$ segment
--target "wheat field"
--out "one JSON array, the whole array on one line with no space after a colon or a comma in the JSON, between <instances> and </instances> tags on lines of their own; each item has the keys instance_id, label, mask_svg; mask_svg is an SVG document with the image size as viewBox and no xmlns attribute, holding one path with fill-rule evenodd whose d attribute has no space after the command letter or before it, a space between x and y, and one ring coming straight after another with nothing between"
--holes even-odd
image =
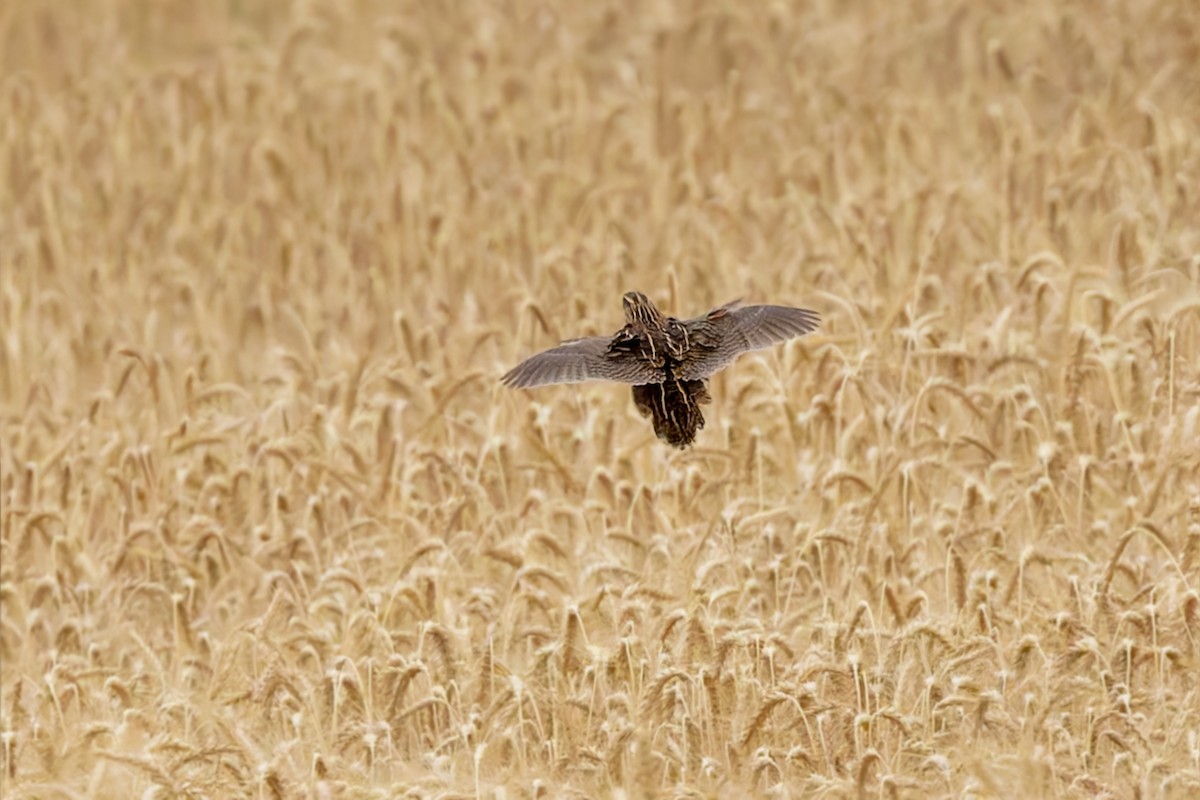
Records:
<instances>
[{"instance_id":1,"label":"wheat field","mask_svg":"<svg viewBox=\"0 0 1200 800\"><path fill-rule=\"evenodd\" d=\"M974 0L553 2L8 0L0 8L0 775L4 798L958 798L1188 798L1200 793L1200 4L1166 0L983 3ZM521 359L568 337L616 331L629 289L684 317L736 298L818 309L817 333L744 358L713 381L707 428L682 452L659 443L621 385L505 389L498 378Z\"/></svg>"}]
</instances>

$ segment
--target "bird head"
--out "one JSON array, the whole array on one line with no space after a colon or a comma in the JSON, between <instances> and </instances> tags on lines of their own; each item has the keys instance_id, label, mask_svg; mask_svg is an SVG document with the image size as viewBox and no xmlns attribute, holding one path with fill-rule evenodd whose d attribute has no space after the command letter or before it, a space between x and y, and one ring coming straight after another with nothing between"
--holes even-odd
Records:
<instances>
[{"instance_id":1,"label":"bird head","mask_svg":"<svg viewBox=\"0 0 1200 800\"><path fill-rule=\"evenodd\" d=\"M622 301L627 324L635 326L661 328L665 323L665 318L649 299L643 294L639 292L629 292L623 295Z\"/></svg>"}]
</instances>

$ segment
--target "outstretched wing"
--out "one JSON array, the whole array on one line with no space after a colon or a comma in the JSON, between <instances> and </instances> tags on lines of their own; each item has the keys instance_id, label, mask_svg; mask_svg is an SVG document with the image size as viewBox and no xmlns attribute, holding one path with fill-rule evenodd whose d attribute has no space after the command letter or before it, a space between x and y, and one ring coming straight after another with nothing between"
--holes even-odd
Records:
<instances>
[{"instance_id":1,"label":"outstretched wing","mask_svg":"<svg viewBox=\"0 0 1200 800\"><path fill-rule=\"evenodd\" d=\"M704 379L724 368L745 352L772 346L815 330L820 320L819 314L812 310L781 306L761 305L737 307L736 301L711 311L707 316L685 321L685 325L696 345L690 351L682 367L675 372L685 380Z\"/></svg>"},{"instance_id":2,"label":"outstretched wing","mask_svg":"<svg viewBox=\"0 0 1200 800\"><path fill-rule=\"evenodd\" d=\"M665 376L662 371L628 353L610 354L609 347L612 337L587 337L569 341L529 358L502 377L502 383L513 388L527 388L549 384L578 383L589 381L609 381L636 385L662 382Z\"/></svg>"}]
</instances>

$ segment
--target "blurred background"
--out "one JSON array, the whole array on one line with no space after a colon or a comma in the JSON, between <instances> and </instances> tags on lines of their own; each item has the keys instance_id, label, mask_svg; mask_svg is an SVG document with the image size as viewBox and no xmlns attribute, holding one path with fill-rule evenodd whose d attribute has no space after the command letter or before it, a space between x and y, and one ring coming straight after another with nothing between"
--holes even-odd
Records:
<instances>
[{"instance_id":1,"label":"blurred background","mask_svg":"<svg viewBox=\"0 0 1200 800\"><path fill-rule=\"evenodd\" d=\"M1200 791L1196 705L1200 594L1200 7L1188 2L762 2L262 2L154 0L7 1L0 10L0 619L0 735L5 796L847 796L1184 796ZM616 331L630 289L685 317L735 298L818 309L819 332L741 361L717 379L696 447L678 453L660 444L619 385L506 390L498 377L523 358L569 337Z\"/></svg>"}]
</instances>

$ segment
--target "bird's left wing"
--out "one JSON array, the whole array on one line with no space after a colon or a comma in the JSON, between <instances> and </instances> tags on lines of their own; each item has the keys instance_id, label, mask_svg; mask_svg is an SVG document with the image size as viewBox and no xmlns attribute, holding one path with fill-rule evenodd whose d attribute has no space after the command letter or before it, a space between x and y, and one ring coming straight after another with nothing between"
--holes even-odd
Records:
<instances>
[{"instance_id":1,"label":"bird's left wing","mask_svg":"<svg viewBox=\"0 0 1200 800\"><path fill-rule=\"evenodd\" d=\"M662 371L628 353L610 353L611 337L586 337L572 340L528 358L502 377L502 383L513 388L527 388L550 384L577 383L589 381L607 381L638 385L661 382L665 377Z\"/></svg>"}]
</instances>

